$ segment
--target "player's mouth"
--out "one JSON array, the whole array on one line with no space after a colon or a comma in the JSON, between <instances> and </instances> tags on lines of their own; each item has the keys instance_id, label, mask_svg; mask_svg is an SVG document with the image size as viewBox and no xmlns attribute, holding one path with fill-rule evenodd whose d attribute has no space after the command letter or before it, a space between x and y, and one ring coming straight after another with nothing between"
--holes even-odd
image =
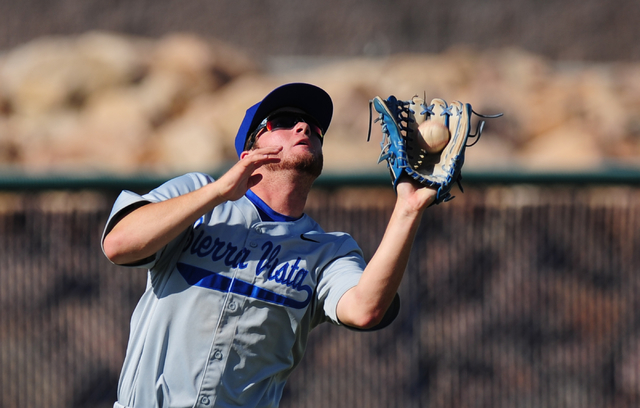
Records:
<instances>
[{"instance_id":1,"label":"player's mouth","mask_svg":"<svg viewBox=\"0 0 640 408\"><path fill-rule=\"evenodd\" d=\"M308 146L312 145L311 144L309 140L310 139L302 139L295 143L295 146L303 145Z\"/></svg>"}]
</instances>

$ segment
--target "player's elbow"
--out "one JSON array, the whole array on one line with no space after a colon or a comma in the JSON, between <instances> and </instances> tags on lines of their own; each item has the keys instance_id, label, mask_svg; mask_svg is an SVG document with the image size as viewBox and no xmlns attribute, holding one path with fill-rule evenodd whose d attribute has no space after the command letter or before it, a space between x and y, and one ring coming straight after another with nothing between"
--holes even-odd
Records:
<instances>
[{"instance_id":1,"label":"player's elbow","mask_svg":"<svg viewBox=\"0 0 640 408\"><path fill-rule=\"evenodd\" d=\"M357 313L352 314L349 320L346 324L352 327L365 330L370 329L380 324L383 319L385 315L385 311L383 310L372 309L372 310L361 311Z\"/></svg>"},{"instance_id":2,"label":"player's elbow","mask_svg":"<svg viewBox=\"0 0 640 408\"><path fill-rule=\"evenodd\" d=\"M105 238L103 242L103 251L105 255L109 260L115 264L126 264L129 260L129 252L123 240L118 234L110 233Z\"/></svg>"},{"instance_id":3,"label":"player's elbow","mask_svg":"<svg viewBox=\"0 0 640 408\"><path fill-rule=\"evenodd\" d=\"M372 298L369 296L363 296L356 286L345 293L338 303L337 311L339 321L348 326L360 329L368 329L376 326L382 321L385 315L388 305L383 299L377 298Z\"/></svg>"},{"instance_id":4,"label":"player's elbow","mask_svg":"<svg viewBox=\"0 0 640 408\"><path fill-rule=\"evenodd\" d=\"M117 263L116 260L119 258L120 254L116 240L109 234L104 238L102 246L104 255L112 262Z\"/></svg>"},{"instance_id":5,"label":"player's elbow","mask_svg":"<svg viewBox=\"0 0 640 408\"><path fill-rule=\"evenodd\" d=\"M356 327L359 329L365 330L373 328L377 326L381 323L382 319L384 316L384 314L380 315L381 316L375 315L369 316L361 321Z\"/></svg>"}]
</instances>

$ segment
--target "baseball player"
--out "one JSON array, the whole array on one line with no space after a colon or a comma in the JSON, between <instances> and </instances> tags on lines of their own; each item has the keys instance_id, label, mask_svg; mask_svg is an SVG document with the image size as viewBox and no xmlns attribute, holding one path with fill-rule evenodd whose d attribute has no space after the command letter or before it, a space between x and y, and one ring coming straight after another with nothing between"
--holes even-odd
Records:
<instances>
[{"instance_id":1,"label":"baseball player","mask_svg":"<svg viewBox=\"0 0 640 408\"><path fill-rule=\"evenodd\" d=\"M115 264L149 269L146 289L132 316L129 342L114 407L278 407L286 381L303 356L310 330L324 321L358 330L376 330L389 324L398 312L397 292L423 210L434 200L435 191L407 179L398 184L396 205L378 250L367 265L356 242L346 233L326 232L303 211L308 193L322 169L322 143L332 117L333 105L328 93L312 84L294 83L280 86L247 110L234 142L240 160L217 180L203 173L191 173L175 178L143 196L124 190L116 201L103 233L103 253Z\"/></svg>"}]
</instances>

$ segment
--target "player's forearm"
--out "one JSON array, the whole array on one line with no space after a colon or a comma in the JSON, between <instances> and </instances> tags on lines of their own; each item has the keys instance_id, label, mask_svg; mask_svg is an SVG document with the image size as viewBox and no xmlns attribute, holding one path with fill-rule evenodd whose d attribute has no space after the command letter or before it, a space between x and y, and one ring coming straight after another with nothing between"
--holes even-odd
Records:
<instances>
[{"instance_id":1,"label":"player's forearm","mask_svg":"<svg viewBox=\"0 0 640 408\"><path fill-rule=\"evenodd\" d=\"M361 328L367 328L375 326L383 317L396 294L407 266L412 246L419 224L423 210L410 208L399 201L396 205L382 240L374 255L368 264L357 286L346 293L340 301L338 307L338 315L342 323Z\"/></svg>"},{"instance_id":2,"label":"player's forearm","mask_svg":"<svg viewBox=\"0 0 640 408\"><path fill-rule=\"evenodd\" d=\"M246 191L261 180L261 175L254 175L254 171L263 165L280 161L277 155L282 149L279 145L243 153L243 158L218 180L190 193L161 202L147 205L135 210L118 222L105 238L103 245L105 255L113 262L119 264L127 264L147 258L161 249L204 214L222 202L238 200Z\"/></svg>"},{"instance_id":3,"label":"player's forearm","mask_svg":"<svg viewBox=\"0 0 640 408\"><path fill-rule=\"evenodd\" d=\"M117 264L128 264L151 256L161 249L203 215L225 200L220 194L214 182L190 193L161 202L148 204L133 211L117 223L105 238L103 245L105 255L113 262Z\"/></svg>"}]
</instances>

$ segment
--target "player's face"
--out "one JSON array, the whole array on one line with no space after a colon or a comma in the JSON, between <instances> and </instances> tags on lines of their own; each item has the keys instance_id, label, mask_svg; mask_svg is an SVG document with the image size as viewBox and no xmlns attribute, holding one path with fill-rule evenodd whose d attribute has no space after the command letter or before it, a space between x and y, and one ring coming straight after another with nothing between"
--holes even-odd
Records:
<instances>
[{"instance_id":1,"label":"player's face","mask_svg":"<svg viewBox=\"0 0 640 408\"><path fill-rule=\"evenodd\" d=\"M305 121L306 117L298 112L284 112L291 117L280 120L276 119L268 126L259 131L253 148L272 146L282 146L281 162L267 166L270 170L289 169L296 169L316 176L320 175L323 166L322 143L321 134L318 126L314 124L312 119Z\"/></svg>"}]
</instances>

